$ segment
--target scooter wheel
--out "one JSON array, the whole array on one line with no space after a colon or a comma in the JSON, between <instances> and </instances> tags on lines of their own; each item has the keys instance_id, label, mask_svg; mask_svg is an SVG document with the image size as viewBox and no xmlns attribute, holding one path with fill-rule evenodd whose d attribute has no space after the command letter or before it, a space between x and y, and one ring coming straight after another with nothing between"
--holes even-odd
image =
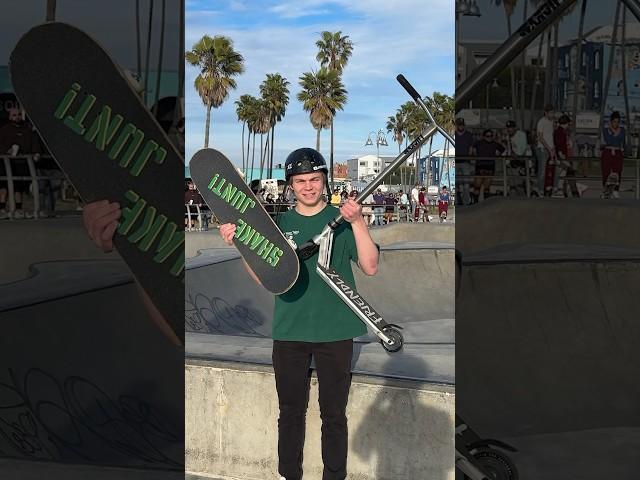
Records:
<instances>
[{"instance_id":1,"label":"scooter wheel","mask_svg":"<svg viewBox=\"0 0 640 480\"><path fill-rule=\"evenodd\" d=\"M493 480L518 480L519 477L518 472L512 460L504 454L492 448L478 448L472 453L475 460L480 466L489 476Z\"/></svg>"},{"instance_id":2,"label":"scooter wheel","mask_svg":"<svg viewBox=\"0 0 640 480\"><path fill-rule=\"evenodd\" d=\"M402 349L403 343L403 337L401 333L398 329L391 327L383 329L383 332L394 342L390 345L381 340L381 343L384 349L389 352L392 353L396 352Z\"/></svg>"}]
</instances>

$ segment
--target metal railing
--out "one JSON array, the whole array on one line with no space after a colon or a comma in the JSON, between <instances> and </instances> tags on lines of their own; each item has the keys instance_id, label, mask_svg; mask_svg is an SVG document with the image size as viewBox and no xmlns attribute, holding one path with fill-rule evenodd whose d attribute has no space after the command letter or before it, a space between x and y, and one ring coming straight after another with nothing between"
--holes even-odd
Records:
<instances>
[{"instance_id":1,"label":"metal railing","mask_svg":"<svg viewBox=\"0 0 640 480\"><path fill-rule=\"evenodd\" d=\"M524 181L526 197L531 197L533 192L538 186L532 187L538 180L540 175L532 173L532 167L537 168L538 158L533 156L502 156L490 157L468 156L456 156L456 182L458 186L457 192L464 194L462 186L470 180L478 178L490 178L492 185L502 185L502 196L509 196L510 187L510 180ZM635 199L640 199L640 158L625 157L623 161L623 172L621 184L633 182ZM464 164L471 165L477 160L486 161L496 161L496 172L499 168L502 173L491 175L465 174L461 173ZM561 178L568 181L602 181L601 175L588 175L584 176L566 175ZM565 160L558 160L562 162L570 162L574 164L597 162L601 162L600 157L571 157ZM524 169L524 174L509 174L507 162L518 161L522 162L526 166L518 168ZM635 174L631 175L629 171L624 168L626 164L633 162ZM557 164L555 168L561 168Z\"/></svg>"},{"instance_id":2,"label":"metal railing","mask_svg":"<svg viewBox=\"0 0 640 480\"><path fill-rule=\"evenodd\" d=\"M37 156L33 154L29 155L0 155L0 157L4 164L5 175L0 176L0 181L7 181L7 203L9 207L10 218L16 210L15 199L15 190L14 181L31 181L32 185L32 192L34 203L34 218L38 218L40 201L39 194L39 187L38 180L51 180L51 177L42 176L38 176L36 172L35 161L36 158L52 158L49 156ZM29 176L21 176L13 175L11 160L26 160L29 172Z\"/></svg>"}]
</instances>

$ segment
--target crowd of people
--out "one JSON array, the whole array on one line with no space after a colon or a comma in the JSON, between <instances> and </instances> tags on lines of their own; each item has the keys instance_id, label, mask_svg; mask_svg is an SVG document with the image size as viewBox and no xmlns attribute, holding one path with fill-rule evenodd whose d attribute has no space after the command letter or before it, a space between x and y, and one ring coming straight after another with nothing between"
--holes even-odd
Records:
<instances>
[{"instance_id":1,"label":"crowd of people","mask_svg":"<svg viewBox=\"0 0 640 480\"><path fill-rule=\"evenodd\" d=\"M43 142L31 124L25 116L23 111L17 108L10 108L7 112L7 119L0 127L0 194L0 219L11 218L15 219L32 218L34 214L23 207L32 186L31 173L27 156L31 156L34 163L35 172L38 177L37 183L39 192L38 216L45 217L53 213L63 185L64 175L53 158L49 155ZM8 159L11 176L16 178L12 183L14 195L13 199L15 208L12 212L9 207L10 201L8 197L9 187L7 179L9 172L5 165L5 158Z\"/></svg>"},{"instance_id":2,"label":"crowd of people","mask_svg":"<svg viewBox=\"0 0 640 480\"><path fill-rule=\"evenodd\" d=\"M445 222L448 214L449 200L449 194L446 186L442 187L435 203L429 200L425 186L416 184L409 194L401 190L397 192L384 192L379 188L362 201L362 211L366 224L370 227L385 225L396 221L417 222L433 222L433 216L429 214L437 208L439 222ZM184 201L185 205L185 230L207 229L213 216L198 190L191 179L187 179L185 183ZM296 200L291 189L285 189L276 196L262 187L256 192L256 196L270 215L274 216L295 207ZM331 205L339 207L350 199L356 199L359 193L356 189L349 191L345 188L336 188L327 200Z\"/></svg>"},{"instance_id":3,"label":"crowd of people","mask_svg":"<svg viewBox=\"0 0 640 480\"><path fill-rule=\"evenodd\" d=\"M455 119L456 167L459 186L457 193L459 203L465 205L480 202L490 195L492 184L499 183L504 187L503 176L496 176L497 158L504 157L503 167L507 178L507 194L524 195L566 197L582 197L588 187L579 180L588 176L576 159L574 135L570 116L566 114L556 115L553 105L549 104L544 107L543 116L537 121L535 131L531 138L512 120L507 121L501 139L492 128L484 129L479 139L465 127L465 121L462 117ZM611 114L601 133L601 178L604 197L610 188L612 197L619 197L625 148L626 130L620 125L621 117L617 111ZM530 185L526 184L528 173Z\"/></svg>"}]
</instances>

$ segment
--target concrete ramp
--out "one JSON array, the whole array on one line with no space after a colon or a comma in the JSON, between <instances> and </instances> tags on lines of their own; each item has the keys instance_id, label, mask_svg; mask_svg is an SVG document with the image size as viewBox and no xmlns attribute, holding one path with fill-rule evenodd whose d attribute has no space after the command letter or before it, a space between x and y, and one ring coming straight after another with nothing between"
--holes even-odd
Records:
<instances>
[{"instance_id":1,"label":"concrete ramp","mask_svg":"<svg viewBox=\"0 0 640 480\"><path fill-rule=\"evenodd\" d=\"M483 436L509 441L522 451L514 456L524 478L601 478L606 470L611 478L633 478L611 474L636 463L637 432L640 425L640 387L637 380L640 376L637 348L640 341L640 235L638 223L640 204L623 201L568 201L561 199L512 200L492 199L478 206L461 209L458 213L458 244L463 264L456 329L457 347L457 412ZM602 437L603 432L622 432L614 444L602 445L593 439ZM562 449L580 451L578 456L564 456L559 463L548 456Z\"/></svg>"},{"instance_id":2,"label":"concrete ramp","mask_svg":"<svg viewBox=\"0 0 640 480\"><path fill-rule=\"evenodd\" d=\"M403 351L391 355L385 352L373 333L357 338L353 369L356 373L404 378L413 378L428 382L454 384L454 307L453 302L454 262L452 245L443 243L411 242L406 244L400 243L382 247L379 271L376 276L367 277L354 267L358 291L375 306L387 321L402 326L406 343ZM186 261L185 325L187 336L186 355L193 358L271 364L271 327L274 296L254 283L245 270L235 248L205 249L197 256Z\"/></svg>"},{"instance_id":3,"label":"concrete ramp","mask_svg":"<svg viewBox=\"0 0 640 480\"><path fill-rule=\"evenodd\" d=\"M174 478L184 465L184 353L165 338L148 317L126 265L114 255L98 257L95 247L91 249L78 221L64 220L62 226L52 220L40 229L37 222L7 229L2 244L4 253L8 253L10 270L4 270L0 288L0 457L15 459L6 467L36 472L39 464L30 461L47 462L55 474L49 478L117 478ZM52 238L48 249L37 243L60 228L64 231L64 249L56 249L58 240ZM6 237L18 243L5 244ZM76 258L71 253L75 248L79 254Z\"/></svg>"}]
</instances>

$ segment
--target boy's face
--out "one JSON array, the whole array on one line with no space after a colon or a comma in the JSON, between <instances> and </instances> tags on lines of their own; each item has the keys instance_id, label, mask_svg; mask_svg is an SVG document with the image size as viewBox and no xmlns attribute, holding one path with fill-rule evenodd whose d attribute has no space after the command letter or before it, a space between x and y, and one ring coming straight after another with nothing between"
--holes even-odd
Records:
<instances>
[{"instance_id":1,"label":"boy's face","mask_svg":"<svg viewBox=\"0 0 640 480\"><path fill-rule=\"evenodd\" d=\"M322 173L308 173L304 174L296 175L291 178L291 185L298 201L307 206L315 206L322 201L322 193L324 186L324 178Z\"/></svg>"}]
</instances>

